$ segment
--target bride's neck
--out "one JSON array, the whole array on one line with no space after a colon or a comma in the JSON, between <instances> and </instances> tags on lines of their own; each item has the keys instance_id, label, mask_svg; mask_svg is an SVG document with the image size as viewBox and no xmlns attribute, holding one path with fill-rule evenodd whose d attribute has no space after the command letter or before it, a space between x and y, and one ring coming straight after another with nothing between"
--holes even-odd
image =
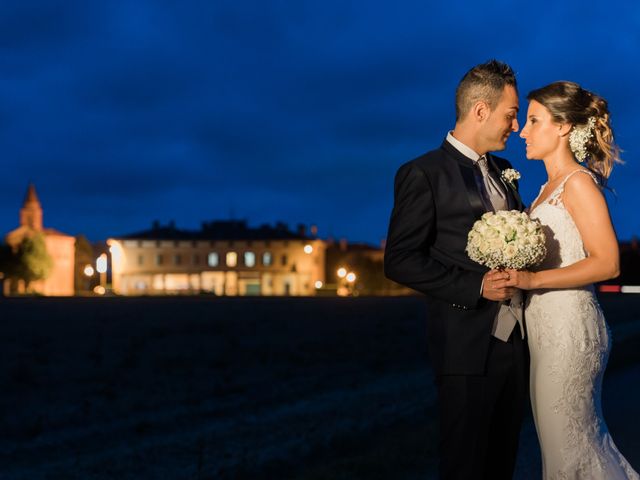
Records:
<instances>
[{"instance_id":1,"label":"bride's neck","mask_svg":"<svg viewBox=\"0 0 640 480\"><path fill-rule=\"evenodd\" d=\"M579 165L575 160L572 154L568 151L561 151L559 152L555 152L548 157L543 159L548 177L548 183L554 182L558 179L563 177L568 173L576 169Z\"/></svg>"}]
</instances>

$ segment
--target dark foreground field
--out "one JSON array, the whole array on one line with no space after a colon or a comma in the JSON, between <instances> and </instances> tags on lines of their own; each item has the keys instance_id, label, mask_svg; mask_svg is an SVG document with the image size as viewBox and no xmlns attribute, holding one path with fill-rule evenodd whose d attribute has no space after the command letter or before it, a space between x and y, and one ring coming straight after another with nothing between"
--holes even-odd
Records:
<instances>
[{"instance_id":1,"label":"dark foreground field","mask_svg":"<svg viewBox=\"0 0 640 480\"><path fill-rule=\"evenodd\" d=\"M436 427L433 390L425 345L425 308L422 298L289 298L140 298L0 299L0 480L75 479L327 479L434 479ZM617 445L637 469L640 463L640 296L608 296L601 299L614 333L614 346L605 386L604 410ZM535 433L529 420L524 429L517 479L540 478Z\"/></svg>"}]
</instances>

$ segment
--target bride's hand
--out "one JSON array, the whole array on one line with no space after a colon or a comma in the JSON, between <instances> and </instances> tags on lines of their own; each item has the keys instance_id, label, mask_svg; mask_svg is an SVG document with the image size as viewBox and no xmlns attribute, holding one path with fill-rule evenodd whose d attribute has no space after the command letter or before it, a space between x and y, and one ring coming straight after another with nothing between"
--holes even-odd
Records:
<instances>
[{"instance_id":1,"label":"bride's hand","mask_svg":"<svg viewBox=\"0 0 640 480\"><path fill-rule=\"evenodd\" d=\"M508 279L505 280L504 287L515 287L524 290L530 290L536 288L535 283L535 273L530 271L522 270L506 269L505 272L508 276Z\"/></svg>"}]
</instances>

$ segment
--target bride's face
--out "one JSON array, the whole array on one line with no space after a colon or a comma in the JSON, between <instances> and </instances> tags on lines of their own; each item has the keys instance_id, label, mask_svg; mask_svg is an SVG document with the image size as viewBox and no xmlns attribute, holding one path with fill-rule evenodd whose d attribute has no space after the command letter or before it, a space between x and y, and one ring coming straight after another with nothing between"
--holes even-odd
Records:
<instances>
[{"instance_id":1,"label":"bride's face","mask_svg":"<svg viewBox=\"0 0 640 480\"><path fill-rule=\"evenodd\" d=\"M561 126L553 122L551 114L546 107L532 99L528 107L526 123L519 136L524 139L526 143L526 157L529 159L543 159L556 151L562 147L562 143Z\"/></svg>"}]
</instances>

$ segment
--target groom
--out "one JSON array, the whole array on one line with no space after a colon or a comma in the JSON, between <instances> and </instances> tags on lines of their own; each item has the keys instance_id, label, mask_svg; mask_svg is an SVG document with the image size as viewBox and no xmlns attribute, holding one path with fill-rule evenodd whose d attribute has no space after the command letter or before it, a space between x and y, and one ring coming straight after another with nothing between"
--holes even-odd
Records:
<instances>
[{"instance_id":1,"label":"groom","mask_svg":"<svg viewBox=\"0 0 640 480\"><path fill-rule=\"evenodd\" d=\"M508 136L517 130L518 95L515 76L509 65L493 60L470 69L461 80L456 91L456 124L440 147L401 166L395 178L394 204L387 237L384 263L386 277L426 295L428 304L427 339L437 386L440 422L440 476L445 479L512 479L526 394L527 352L523 339L522 310L505 306L517 291L511 289L496 289L493 284L507 277L507 273L492 271L470 260L465 252L468 233L477 219L487 211L524 209L516 189L501 179L501 171L511 167L508 161L487 153L504 149Z\"/></svg>"}]
</instances>

